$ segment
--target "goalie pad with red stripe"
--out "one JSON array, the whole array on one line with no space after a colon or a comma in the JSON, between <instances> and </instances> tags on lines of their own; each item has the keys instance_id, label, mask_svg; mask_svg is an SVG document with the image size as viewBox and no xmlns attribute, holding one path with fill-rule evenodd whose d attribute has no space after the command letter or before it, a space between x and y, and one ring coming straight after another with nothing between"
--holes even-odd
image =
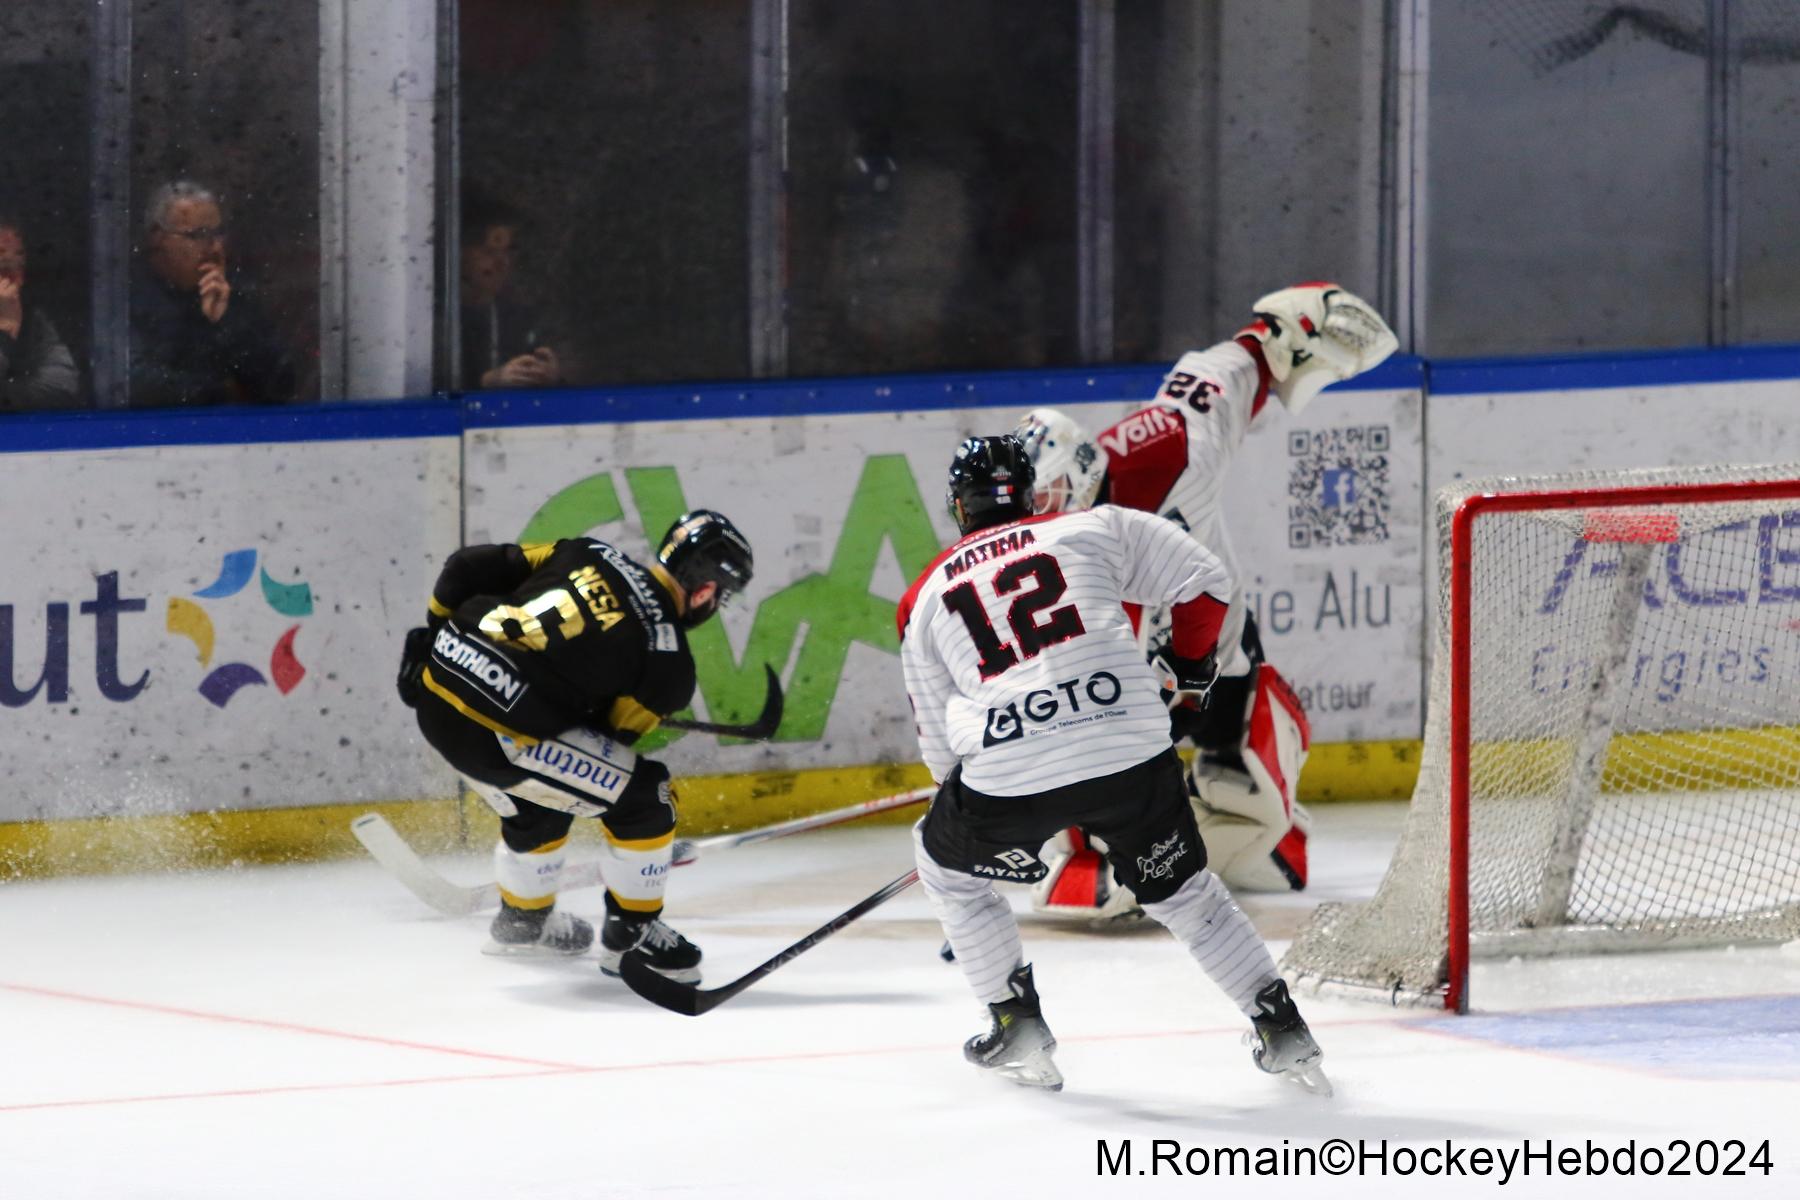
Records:
<instances>
[{"instance_id":1,"label":"goalie pad with red stripe","mask_svg":"<svg viewBox=\"0 0 1800 1200\"><path fill-rule=\"evenodd\" d=\"M1293 796L1310 744L1310 728L1300 702L1276 670L1266 662L1258 665L1241 750L1244 771L1225 767L1197 755L1190 773L1190 784L1210 866L1233 888L1261 891L1303 890L1307 880L1307 841L1311 825L1310 816Z\"/></svg>"},{"instance_id":2,"label":"goalie pad with red stripe","mask_svg":"<svg viewBox=\"0 0 1800 1200\"><path fill-rule=\"evenodd\" d=\"M1104 922L1143 915L1131 891L1114 880L1110 866L1103 854L1079 829L1071 828L1059 833L1044 845L1038 856L1048 867L1047 875L1031 888L1031 899L1034 912L1057 917L1069 917Z\"/></svg>"}]
</instances>

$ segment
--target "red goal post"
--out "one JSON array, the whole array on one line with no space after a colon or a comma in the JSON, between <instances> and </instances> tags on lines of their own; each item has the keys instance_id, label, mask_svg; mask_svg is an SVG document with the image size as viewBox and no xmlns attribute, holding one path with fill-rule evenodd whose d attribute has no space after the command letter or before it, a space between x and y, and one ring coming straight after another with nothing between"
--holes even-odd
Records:
<instances>
[{"instance_id":1,"label":"red goal post","mask_svg":"<svg viewBox=\"0 0 1800 1200\"><path fill-rule=\"evenodd\" d=\"M1800 937L1800 711L1792 690L1800 672L1800 542L1790 548L1781 531L1800 528L1800 466L1687 468L1490 480L1445 488L1438 495L1440 617L1420 778L1399 847L1375 897L1361 905L1322 905L1282 962L1292 980L1373 990L1396 1002L1425 1002L1465 1012L1474 939L1498 954L1567 953Z\"/></svg>"}]
</instances>

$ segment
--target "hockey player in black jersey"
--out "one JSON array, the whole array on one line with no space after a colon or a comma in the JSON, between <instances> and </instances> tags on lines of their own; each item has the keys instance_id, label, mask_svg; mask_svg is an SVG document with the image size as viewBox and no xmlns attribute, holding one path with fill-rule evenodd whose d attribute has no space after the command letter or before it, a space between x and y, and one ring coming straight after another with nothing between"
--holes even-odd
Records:
<instances>
[{"instance_id":1,"label":"hockey player in black jersey","mask_svg":"<svg viewBox=\"0 0 1800 1200\"><path fill-rule=\"evenodd\" d=\"M599 958L603 972L616 975L622 953L636 948L670 978L698 982L701 951L660 919L677 815L669 771L663 764L637 756L631 745L691 701L697 678L685 631L704 622L752 580L753 558L749 543L728 518L699 509L679 518L662 539L654 563L642 566L606 542L576 537L551 544L470 546L450 556L433 590L427 626L409 632L398 685L427 740L501 816L501 836L493 857L503 904L490 929L489 954L582 954L595 940L591 924L554 907L569 830L576 815L599 819L610 851Z\"/></svg>"}]
</instances>

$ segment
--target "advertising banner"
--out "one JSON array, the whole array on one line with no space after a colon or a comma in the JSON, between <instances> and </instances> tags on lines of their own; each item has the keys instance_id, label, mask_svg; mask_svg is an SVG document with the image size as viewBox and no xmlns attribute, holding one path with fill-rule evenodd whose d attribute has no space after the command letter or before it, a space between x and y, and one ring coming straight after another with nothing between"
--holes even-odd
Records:
<instances>
[{"instance_id":1,"label":"advertising banner","mask_svg":"<svg viewBox=\"0 0 1800 1200\"><path fill-rule=\"evenodd\" d=\"M135 447L7 454L0 478L0 557L9 567L0 589L0 721L7 753L0 757L0 822L282 807L455 795L455 777L434 762L392 689L401 633L421 620L437 567L459 539L458 438Z\"/></svg>"},{"instance_id":2,"label":"advertising banner","mask_svg":"<svg viewBox=\"0 0 1800 1200\"><path fill-rule=\"evenodd\" d=\"M1608 609L1628 543L1587 537L1579 520L1525 532L1526 517L1489 518L1515 527L1486 535L1496 547L1503 536L1534 551L1510 550L1519 567L1478 581L1477 618L1510 622L1509 640L1524 639L1529 656L1510 655L1507 673L1486 666L1480 681L1493 702L1476 717L1502 726L1510 713L1575 702L1612 635L1631 639L1614 685L1621 691L1621 732L1793 726L1791 684L1800 666L1800 503L1692 516L1681 525L1685 541L1652 547L1637 614L1609 618ZM1787 416L1800 409L1800 383L1786 379L1537 393L1434 395L1428 461L1433 486L1459 478L1727 464L1800 463L1800 427ZM1437 570L1435 544L1426 560Z\"/></svg>"}]
</instances>

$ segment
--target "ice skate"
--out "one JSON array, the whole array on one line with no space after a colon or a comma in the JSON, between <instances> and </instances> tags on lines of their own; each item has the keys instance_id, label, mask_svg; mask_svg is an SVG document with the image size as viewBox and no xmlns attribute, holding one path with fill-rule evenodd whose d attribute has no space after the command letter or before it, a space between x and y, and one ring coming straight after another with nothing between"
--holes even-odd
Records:
<instances>
[{"instance_id":1,"label":"ice skate","mask_svg":"<svg viewBox=\"0 0 1800 1200\"><path fill-rule=\"evenodd\" d=\"M1257 993L1255 1001L1261 1013L1253 1019L1254 1032L1246 1035L1246 1044L1252 1047L1253 1060L1262 1071L1286 1077L1315 1094L1330 1096L1333 1088L1322 1070L1322 1052L1289 994L1285 982L1278 979Z\"/></svg>"},{"instance_id":2,"label":"ice skate","mask_svg":"<svg viewBox=\"0 0 1800 1200\"><path fill-rule=\"evenodd\" d=\"M482 952L492 955L517 956L575 956L586 952L594 940L594 929L588 922L553 908L521 909L504 903L490 926L490 939Z\"/></svg>"},{"instance_id":3,"label":"ice skate","mask_svg":"<svg viewBox=\"0 0 1800 1200\"><path fill-rule=\"evenodd\" d=\"M617 978L622 957L627 952L635 950L643 955L651 967L659 973L678 982L696 984L701 981L701 950L659 918L633 918L609 912L603 924L598 955L601 972Z\"/></svg>"},{"instance_id":4,"label":"ice skate","mask_svg":"<svg viewBox=\"0 0 1800 1200\"><path fill-rule=\"evenodd\" d=\"M1054 1036L1042 1017L1030 963L1015 970L1007 981L1014 998L988 1005L994 1023L989 1033L968 1039L964 1047L965 1058L976 1065L990 1070L1019 1085L1057 1091L1063 1087L1063 1077L1051 1057L1057 1045Z\"/></svg>"}]
</instances>

